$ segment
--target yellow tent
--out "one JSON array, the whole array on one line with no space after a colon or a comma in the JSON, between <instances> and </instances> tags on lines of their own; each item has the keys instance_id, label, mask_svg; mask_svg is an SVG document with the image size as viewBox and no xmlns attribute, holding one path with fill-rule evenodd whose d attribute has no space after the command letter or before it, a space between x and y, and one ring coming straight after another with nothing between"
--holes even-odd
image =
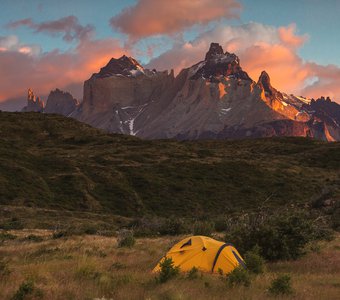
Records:
<instances>
[{"instance_id":1,"label":"yellow tent","mask_svg":"<svg viewBox=\"0 0 340 300\"><path fill-rule=\"evenodd\" d=\"M174 245L161 260L153 270L153 272L158 272L160 269L159 263L162 262L165 257L172 258L175 266L179 266L181 271L185 272L190 270L194 267L203 272L219 273L221 269L224 274L229 273L239 265L245 266L244 262L241 256L232 244L221 242L205 236L191 236Z\"/></svg>"}]
</instances>

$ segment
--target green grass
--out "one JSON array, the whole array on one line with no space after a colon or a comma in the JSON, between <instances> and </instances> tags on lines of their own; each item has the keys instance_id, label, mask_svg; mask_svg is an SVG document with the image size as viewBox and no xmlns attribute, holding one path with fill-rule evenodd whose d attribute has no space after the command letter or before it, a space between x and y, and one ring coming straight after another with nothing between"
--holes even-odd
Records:
<instances>
[{"instance_id":1,"label":"green grass","mask_svg":"<svg viewBox=\"0 0 340 300\"><path fill-rule=\"evenodd\" d=\"M35 113L14 113L0 112L0 204L4 205L37 207L47 209L86 211L133 216L149 214L164 216L170 215L203 217L207 215L226 214L254 208L264 205L270 208L294 204L303 206L321 195L323 190L330 191L330 197L337 198L340 194L340 143L328 143L302 138L281 138L227 141L186 141L162 140L148 141L128 136L108 134L72 119L60 116Z\"/></svg>"}]
</instances>

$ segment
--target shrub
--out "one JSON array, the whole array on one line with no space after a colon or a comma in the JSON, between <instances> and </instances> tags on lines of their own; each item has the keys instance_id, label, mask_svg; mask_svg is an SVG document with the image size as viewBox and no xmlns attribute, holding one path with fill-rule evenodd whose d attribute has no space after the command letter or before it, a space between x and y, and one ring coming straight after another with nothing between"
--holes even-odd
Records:
<instances>
[{"instance_id":1,"label":"shrub","mask_svg":"<svg viewBox=\"0 0 340 300\"><path fill-rule=\"evenodd\" d=\"M8 264L5 260L1 259L0 260L0 278L4 276L6 276L10 274L10 270L8 266Z\"/></svg>"},{"instance_id":2,"label":"shrub","mask_svg":"<svg viewBox=\"0 0 340 300\"><path fill-rule=\"evenodd\" d=\"M160 271L157 279L159 283L164 283L171 279L175 277L179 274L179 268L178 266L174 266L174 263L172 259L173 258L169 258L165 257L160 263Z\"/></svg>"},{"instance_id":3,"label":"shrub","mask_svg":"<svg viewBox=\"0 0 340 300\"><path fill-rule=\"evenodd\" d=\"M11 234L7 232L1 232L0 235L0 242L4 242L6 240L12 240L16 239L16 236Z\"/></svg>"},{"instance_id":4,"label":"shrub","mask_svg":"<svg viewBox=\"0 0 340 300\"><path fill-rule=\"evenodd\" d=\"M249 287L251 283L251 279L249 274L245 268L244 270L244 268L240 266L236 268L226 276L226 280L227 284L229 287L233 287L242 285L246 287Z\"/></svg>"},{"instance_id":5,"label":"shrub","mask_svg":"<svg viewBox=\"0 0 340 300\"><path fill-rule=\"evenodd\" d=\"M227 222L225 217L218 217L214 219L214 226L216 231L218 232L222 232L226 230L227 230L228 226Z\"/></svg>"},{"instance_id":6,"label":"shrub","mask_svg":"<svg viewBox=\"0 0 340 300\"><path fill-rule=\"evenodd\" d=\"M95 235L97 232L97 228L93 226L89 225L83 228L83 232L88 235Z\"/></svg>"},{"instance_id":7,"label":"shrub","mask_svg":"<svg viewBox=\"0 0 340 300\"><path fill-rule=\"evenodd\" d=\"M11 219L4 223L0 225L0 228L7 230L13 229L18 230L25 228L22 222L19 218L15 217L12 217Z\"/></svg>"},{"instance_id":8,"label":"shrub","mask_svg":"<svg viewBox=\"0 0 340 300\"><path fill-rule=\"evenodd\" d=\"M43 240L43 238L39 236L32 234L31 234L27 236L23 239L26 240L34 242L42 242Z\"/></svg>"},{"instance_id":9,"label":"shrub","mask_svg":"<svg viewBox=\"0 0 340 300\"><path fill-rule=\"evenodd\" d=\"M134 246L135 244L135 240L133 231L129 230L122 230L118 232L118 247L125 247L130 248Z\"/></svg>"},{"instance_id":10,"label":"shrub","mask_svg":"<svg viewBox=\"0 0 340 300\"><path fill-rule=\"evenodd\" d=\"M194 235L211 236L215 228L213 223L208 221L196 221L193 226L193 233Z\"/></svg>"},{"instance_id":11,"label":"shrub","mask_svg":"<svg viewBox=\"0 0 340 300\"><path fill-rule=\"evenodd\" d=\"M197 279L198 277L198 268L194 267L187 273L187 278L190 279Z\"/></svg>"},{"instance_id":12,"label":"shrub","mask_svg":"<svg viewBox=\"0 0 340 300\"><path fill-rule=\"evenodd\" d=\"M53 239L57 239L69 236L70 235L69 232L65 231L55 231L52 235L52 237Z\"/></svg>"},{"instance_id":13,"label":"shrub","mask_svg":"<svg viewBox=\"0 0 340 300\"><path fill-rule=\"evenodd\" d=\"M158 236L160 233L160 229L162 226L162 222L157 218L148 218L144 217L146 218L142 218L134 220L134 221L128 226L134 230L135 237L136 236L140 237L151 236Z\"/></svg>"},{"instance_id":14,"label":"shrub","mask_svg":"<svg viewBox=\"0 0 340 300\"><path fill-rule=\"evenodd\" d=\"M164 223L160 226L159 233L162 235L178 235L190 232L184 221L180 219L172 217L173 218L167 219L166 219Z\"/></svg>"},{"instance_id":15,"label":"shrub","mask_svg":"<svg viewBox=\"0 0 340 300\"><path fill-rule=\"evenodd\" d=\"M293 290L291 286L291 277L288 275L281 275L279 276L271 282L271 284L269 288L269 292L274 295L285 295L290 294L294 291Z\"/></svg>"},{"instance_id":16,"label":"shrub","mask_svg":"<svg viewBox=\"0 0 340 300\"><path fill-rule=\"evenodd\" d=\"M283 259L296 259L305 253L304 249L307 243L320 237L320 231L305 214L297 213L292 214L283 214L266 217L262 216L249 216L238 223L233 224L226 235L226 241L233 242L238 250L242 253L258 245L261 249L259 254L263 256L265 259L273 261Z\"/></svg>"},{"instance_id":17,"label":"shrub","mask_svg":"<svg viewBox=\"0 0 340 300\"><path fill-rule=\"evenodd\" d=\"M19 286L19 288L16 293L15 293L11 299L14 300L24 300L26 296L33 293L34 289L34 285L32 281L29 280L24 282Z\"/></svg>"},{"instance_id":18,"label":"shrub","mask_svg":"<svg viewBox=\"0 0 340 300\"><path fill-rule=\"evenodd\" d=\"M76 269L75 274L76 278L81 279L95 279L99 277L101 275L100 272L98 272L93 264L86 262L84 262Z\"/></svg>"},{"instance_id":19,"label":"shrub","mask_svg":"<svg viewBox=\"0 0 340 300\"><path fill-rule=\"evenodd\" d=\"M264 272L265 263L264 259L260 256L260 248L257 246L255 246L251 251L247 251L245 254L244 258L247 268L248 271L255 274L260 274Z\"/></svg>"}]
</instances>

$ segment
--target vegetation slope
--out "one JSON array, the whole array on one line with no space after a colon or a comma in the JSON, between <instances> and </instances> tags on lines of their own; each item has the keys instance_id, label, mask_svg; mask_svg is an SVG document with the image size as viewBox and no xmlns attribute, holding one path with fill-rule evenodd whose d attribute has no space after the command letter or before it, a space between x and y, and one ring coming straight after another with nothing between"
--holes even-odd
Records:
<instances>
[{"instance_id":1,"label":"vegetation slope","mask_svg":"<svg viewBox=\"0 0 340 300\"><path fill-rule=\"evenodd\" d=\"M56 115L33 113L14 113L0 112L0 205L19 205L45 208L112 213L127 216L151 214L162 216L174 215L179 216L200 216L234 212L258 207L262 205L277 207L291 205L305 205L312 200L325 195L338 198L340 194L340 143L329 143L302 138L277 138L250 140L211 140L203 141L143 140L129 136L109 134L69 118Z\"/></svg>"}]
</instances>

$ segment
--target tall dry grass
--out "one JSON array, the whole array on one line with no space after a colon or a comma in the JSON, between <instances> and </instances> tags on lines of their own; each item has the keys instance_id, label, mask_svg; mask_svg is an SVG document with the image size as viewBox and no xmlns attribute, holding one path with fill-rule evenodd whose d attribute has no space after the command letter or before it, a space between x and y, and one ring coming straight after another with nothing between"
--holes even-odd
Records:
<instances>
[{"instance_id":1,"label":"tall dry grass","mask_svg":"<svg viewBox=\"0 0 340 300\"><path fill-rule=\"evenodd\" d=\"M30 280L34 283L34 290L26 299L159 299L272 299L267 290L272 279L281 274L290 274L292 278L293 294L284 299L339 299L340 291L340 236L330 243L322 242L317 250L296 261L280 262L269 264L265 273L256 277L249 288L244 287L228 288L225 282L218 275L201 274L195 279L188 279L183 275L164 284L157 283L151 270L166 251L177 241L183 237L165 237L152 239L148 238L138 239L136 245L132 248L118 248L116 238L96 236L74 236L63 239L50 239L51 232L42 231L12 231L11 234L20 235L20 239L4 241L0 247L0 258L6 263L10 273L6 275L0 275L0 299L11 299L23 282ZM30 234L43 235L43 242L34 242L21 239L26 235Z\"/></svg>"}]
</instances>

